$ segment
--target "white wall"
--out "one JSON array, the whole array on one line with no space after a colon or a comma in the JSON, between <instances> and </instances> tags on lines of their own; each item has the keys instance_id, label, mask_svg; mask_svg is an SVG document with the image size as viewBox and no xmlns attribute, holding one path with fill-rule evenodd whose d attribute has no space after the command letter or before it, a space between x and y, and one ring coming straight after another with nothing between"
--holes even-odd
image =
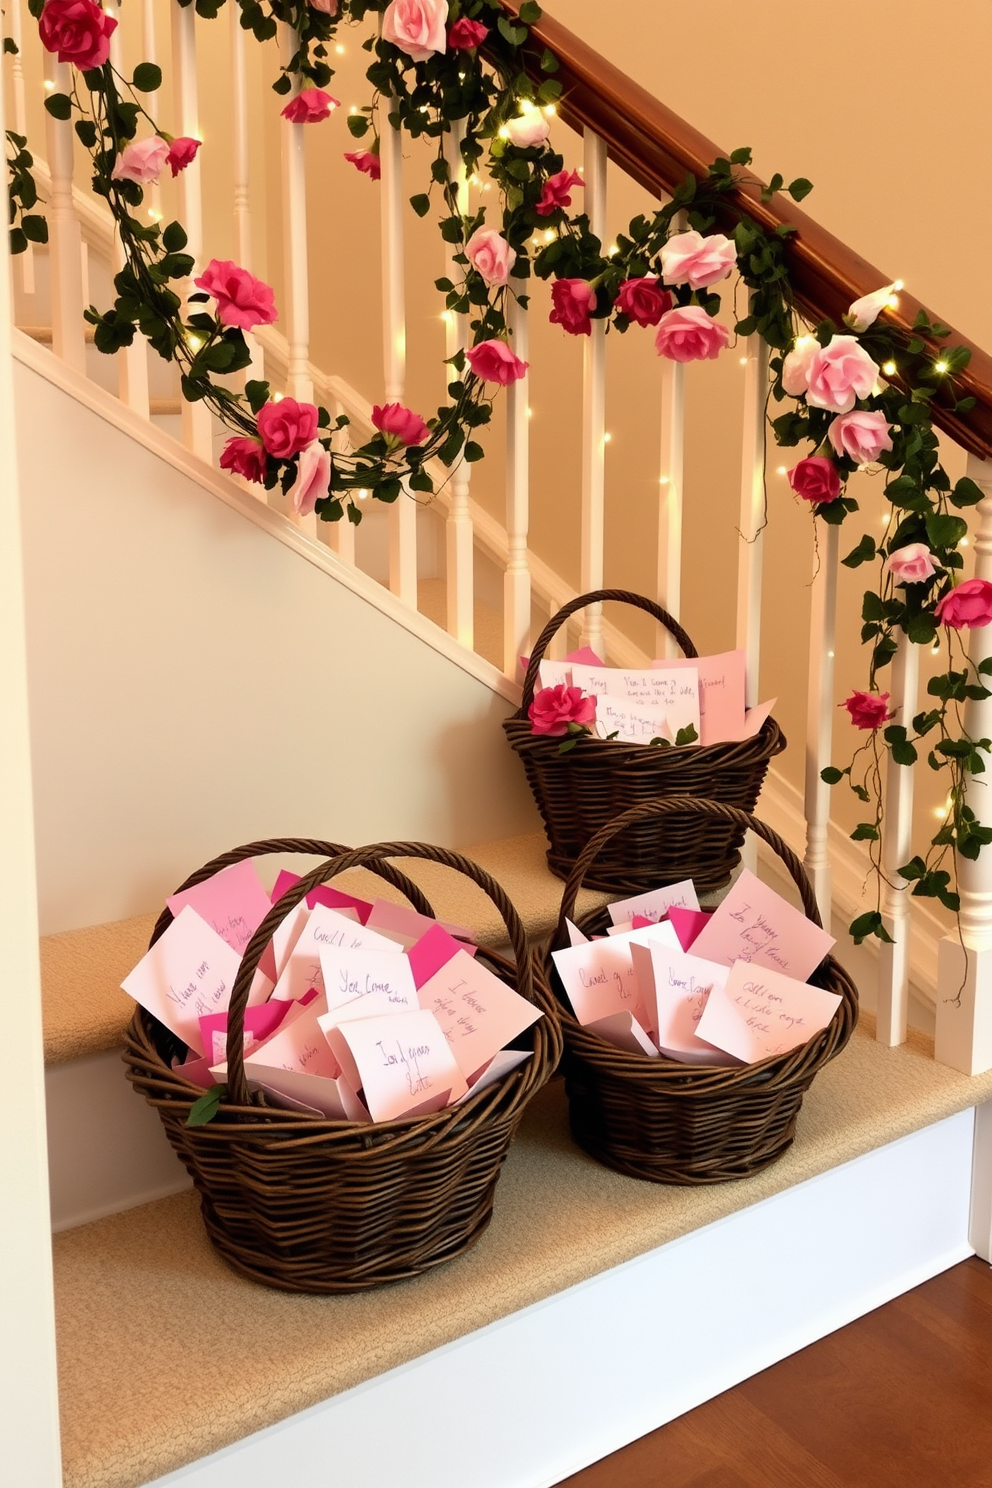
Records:
<instances>
[{"instance_id":1,"label":"white wall","mask_svg":"<svg viewBox=\"0 0 992 1488\"><path fill-rule=\"evenodd\" d=\"M303 834L354 843L409 837L455 846L539 827L522 772L499 727L510 705L386 616L26 367L18 365L16 383L24 509L25 580L40 913L43 934L156 909L184 875L220 850L258 836Z\"/></svg>"}]
</instances>

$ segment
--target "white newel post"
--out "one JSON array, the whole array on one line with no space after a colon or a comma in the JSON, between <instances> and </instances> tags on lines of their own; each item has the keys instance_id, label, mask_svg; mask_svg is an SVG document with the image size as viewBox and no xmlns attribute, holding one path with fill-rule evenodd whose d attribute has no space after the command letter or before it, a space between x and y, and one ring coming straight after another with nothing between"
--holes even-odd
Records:
<instances>
[{"instance_id":1,"label":"white newel post","mask_svg":"<svg viewBox=\"0 0 992 1488\"><path fill-rule=\"evenodd\" d=\"M57 357L78 372L86 374L83 310L83 248L79 224L75 214L72 193L73 165L73 126L71 121L56 120L46 111L45 125L52 194L45 210L49 225L49 253L53 351ZM69 93L71 86L70 64L57 62L53 54L45 52L45 76L51 92Z\"/></svg>"},{"instance_id":2,"label":"white newel post","mask_svg":"<svg viewBox=\"0 0 992 1488\"><path fill-rule=\"evenodd\" d=\"M605 496L605 452L606 320L593 320L590 335L584 343L583 389L581 552L581 584L583 592L596 591L604 586ZM587 127L584 131L584 159L585 203L592 232L603 242L606 230L607 152L605 140ZM583 643L604 657L602 604L592 604L581 611Z\"/></svg>"},{"instance_id":3,"label":"white newel post","mask_svg":"<svg viewBox=\"0 0 992 1488\"><path fill-rule=\"evenodd\" d=\"M892 1047L906 1041L908 1023L911 923L909 889L897 870L911 858L914 793L914 769L888 762L885 795L884 865L887 881L882 887L883 924L892 942L880 944L876 1032L877 1041ZM902 632L891 678L893 720L910 730L918 708L919 648Z\"/></svg>"},{"instance_id":4,"label":"white newel post","mask_svg":"<svg viewBox=\"0 0 992 1488\"><path fill-rule=\"evenodd\" d=\"M405 395L406 343L403 213L404 209L402 131L390 122L391 99L385 96L380 103L380 190L383 308L383 351L385 394L384 402L402 401ZM418 606L417 504L405 488L389 512L389 589L415 611Z\"/></svg>"},{"instance_id":5,"label":"white newel post","mask_svg":"<svg viewBox=\"0 0 992 1488\"><path fill-rule=\"evenodd\" d=\"M283 120L280 125L283 145L284 235L285 268L284 285L285 304L282 315L288 345L287 394L298 401L310 403L313 399L313 385L309 369L309 285L306 195L305 141L307 125ZM280 23L283 64L287 65L300 46L296 30L284 23ZM297 73L291 97L298 93L300 79Z\"/></svg>"},{"instance_id":6,"label":"white newel post","mask_svg":"<svg viewBox=\"0 0 992 1488\"><path fill-rule=\"evenodd\" d=\"M446 569L447 631L469 650L474 649L474 531L469 502L471 465L461 456L450 477L450 503L446 525ZM445 138L444 147L452 186L456 188L459 211L464 215L469 211L467 175L461 152L464 124L453 124ZM468 317L446 312L446 356L450 358L468 344ZM458 266L453 263L455 248L451 244L446 253L446 274L454 283L458 277ZM452 367L445 366L449 382L458 380Z\"/></svg>"},{"instance_id":7,"label":"white newel post","mask_svg":"<svg viewBox=\"0 0 992 1488\"><path fill-rule=\"evenodd\" d=\"M820 524L818 528L819 548L812 581L806 747L805 791L806 841L804 865L813 887L824 928L830 930L832 898L828 841L831 789L821 778L821 771L831 763L834 704L834 660L838 563L839 527Z\"/></svg>"},{"instance_id":8,"label":"white newel post","mask_svg":"<svg viewBox=\"0 0 992 1488\"><path fill-rule=\"evenodd\" d=\"M529 521L529 374L507 388L506 512L507 566L504 577L504 673L511 681L519 678L520 659L528 649L531 624L531 579L528 553ZM521 360L528 361L528 311L511 298L508 310L508 322L513 350Z\"/></svg>"},{"instance_id":9,"label":"white newel post","mask_svg":"<svg viewBox=\"0 0 992 1488\"><path fill-rule=\"evenodd\" d=\"M960 920L962 945L954 934L945 937L939 945L935 1055L939 1062L972 1075L992 1068L992 847L985 847L973 863L958 857L957 868L961 902ZM992 581L992 463L969 455L968 474L986 492L983 501L974 509L978 520L975 577ZM989 793L989 774L968 777L968 802L982 824L992 826L992 798ZM992 737L992 700L967 702L964 712L965 727L972 737ZM966 637L969 655L976 665L992 654L992 625L962 633ZM992 767L992 758L987 762L987 773Z\"/></svg>"},{"instance_id":10,"label":"white newel post","mask_svg":"<svg viewBox=\"0 0 992 1488\"><path fill-rule=\"evenodd\" d=\"M756 332L746 340L745 396L742 449L742 469L738 576L736 645L745 651L747 675L747 707L754 707L758 701L761 621L763 534L765 508L765 429L769 352L767 344Z\"/></svg>"},{"instance_id":11,"label":"white newel post","mask_svg":"<svg viewBox=\"0 0 992 1488\"><path fill-rule=\"evenodd\" d=\"M661 447L659 497L658 601L677 621L680 617L681 603L682 532L685 405L685 365L662 358L661 425ZM679 657L681 652L674 638L659 625L658 656Z\"/></svg>"},{"instance_id":12,"label":"white newel post","mask_svg":"<svg viewBox=\"0 0 992 1488\"><path fill-rule=\"evenodd\" d=\"M184 8L175 3L172 7L172 56L175 75L175 133L185 137L202 138L199 120L196 48L195 10L192 4ZM201 151L178 176L179 218L187 234L187 250L194 260L193 273L183 288L186 295L193 291L193 278L203 270L203 232ZM185 446L203 460L212 463L212 422L209 407L202 401L191 403L182 398L182 432Z\"/></svg>"},{"instance_id":13,"label":"white newel post","mask_svg":"<svg viewBox=\"0 0 992 1488\"><path fill-rule=\"evenodd\" d=\"M230 29L233 107L234 156L233 163L233 206L236 262L250 273L253 260L252 226L250 204L249 108L246 69L245 34L241 24L241 9L233 4L230 8ZM245 380L264 380L264 356L254 332L245 331L245 339L252 361L244 374ZM258 494L262 488L255 486Z\"/></svg>"}]
</instances>

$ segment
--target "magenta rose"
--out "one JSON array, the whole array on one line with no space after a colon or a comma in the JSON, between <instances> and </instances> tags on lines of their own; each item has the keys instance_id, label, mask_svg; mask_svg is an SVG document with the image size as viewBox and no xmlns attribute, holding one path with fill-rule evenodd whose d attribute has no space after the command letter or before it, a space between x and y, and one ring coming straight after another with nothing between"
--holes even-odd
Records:
<instances>
[{"instance_id":1,"label":"magenta rose","mask_svg":"<svg viewBox=\"0 0 992 1488\"><path fill-rule=\"evenodd\" d=\"M729 341L729 333L725 327L710 317L702 307L692 305L673 309L665 313L660 320L655 340L656 348L659 354L677 362L684 363L705 359L715 359Z\"/></svg>"},{"instance_id":2,"label":"magenta rose","mask_svg":"<svg viewBox=\"0 0 992 1488\"><path fill-rule=\"evenodd\" d=\"M666 283L675 285L686 284L694 291L728 277L736 263L736 248L734 242L720 233L705 237L697 231L691 230L672 236L661 250L662 274Z\"/></svg>"},{"instance_id":3,"label":"magenta rose","mask_svg":"<svg viewBox=\"0 0 992 1488\"><path fill-rule=\"evenodd\" d=\"M399 403L390 403L386 405L374 405L371 418L374 427L398 445L409 446L425 444L430 435L429 428L420 416Z\"/></svg>"},{"instance_id":4,"label":"magenta rose","mask_svg":"<svg viewBox=\"0 0 992 1488\"><path fill-rule=\"evenodd\" d=\"M658 278L645 277L623 281L619 288L617 308L632 321L643 327L658 325L663 315L672 308L672 295L660 285Z\"/></svg>"},{"instance_id":5,"label":"magenta rose","mask_svg":"<svg viewBox=\"0 0 992 1488\"><path fill-rule=\"evenodd\" d=\"M446 30L449 0L391 0L383 15L382 38L403 51L416 62L427 61L432 54L445 52L447 43Z\"/></svg>"},{"instance_id":6,"label":"magenta rose","mask_svg":"<svg viewBox=\"0 0 992 1488\"><path fill-rule=\"evenodd\" d=\"M806 399L809 405L839 414L845 414L852 410L857 399L867 398L871 393L879 373L879 368L853 336L839 335L833 337L826 347L815 349L808 363Z\"/></svg>"},{"instance_id":7,"label":"magenta rose","mask_svg":"<svg viewBox=\"0 0 992 1488\"><path fill-rule=\"evenodd\" d=\"M482 44L488 34L488 28L480 22L472 20L466 17L461 17L449 27L447 35L448 46L450 50L474 50Z\"/></svg>"},{"instance_id":8,"label":"magenta rose","mask_svg":"<svg viewBox=\"0 0 992 1488\"><path fill-rule=\"evenodd\" d=\"M332 17L338 16L339 6L339 0L309 0L310 7Z\"/></svg>"},{"instance_id":9,"label":"magenta rose","mask_svg":"<svg viewBox=\"0 0 992 1488\"><path fill-rule=\"evenodd\" d=\"M144 185L157 180L170 155L169 143L155 134L147 138L127 144L117 157L110 177L115 180L125 180Z\"/></svg>"},{"instance_id":10,"label":"magenta rose","mask_svg":"<svg viewBox=\"0 0 992 1488\"><path fill-rule=\"evenodd\" d=\"M551 736L563 736L569 732L568 725L572 723L584 726L594 722L596 714L596 698L585 696L580 688L560 684L539 690L535 695L528 711L533 733Z\"/></svg>"},{"instance_id":11,"label":"magenta rose","mask_svg":"<svg viewBox=\"0 0 992 1488\"><path fill-rule=\"evenodd\" d=\"M314 511L316 501L328 494L331 471L331 456L318 440L314 440L300 451L296 479L287 494L294 511L303 517Z\"/></svg>"},{"instance_id":12,"label":"magenta rose","mask_svg":"<svg viewBox=\"0 0 992 1488\"><path fill-rule=\"evenodd\" d=\"M506 386L516 382L524 377L530 364L519 359L506 342L499 339L490 339L466 350L466 359L473 373L484 380Z\"/></svg>"},{"instance_id":13,"label":"magenta rose","mask_svg":"<svg viewBox=\"0 0 992 1488\"><path fill-rule=\"evenodd\" d=\"M291 123L298 124L320 122L327 118L334 109L340 106L340 102L320 88L303 88L281 111L281 116Z\"/></svg>"},{"instance_id":14,"label":"magenta rose","mask_svg":"<svg viewBox=\"0 0 992 1488\"><path fill-rule=\"evenodd\" d=\"M288 460L299 453L316 438L318 427L318 410L313 404L299 402L287 397L264 404L257 416L258 432L265 449L269 454L280 460Z\"/></svg>"},{"instance_id":15,"label":"magenta rose","mask_svg":"<svg viewBox=\"0 0 992 1488\"><path fill-rule=\"evenodd\" d=\"M106 14L94 0L47 0L39 21L40 38L46 50L57 54L58 62L74 64L81 72L102 67L109 58L110 38L118 23L116 19Z\"/></svg>"},{"instance_id":16,"label":"magenta rose","mask_svg":"<svg viewBox=\"0 0 992 1488\"><path fill-rule=\"evenodd\" d=\"M871 463L884 451L890 451L893 446L890 427L882 413L855 409L834 419L828 429L828 440L838 456L846 456L859 466Z\"/></svg>"},{"instance_id":17,"label":"magenta rose","mask_svg":"<svg viewBox=\"0 0 992 1488\"><path fill-rule=\"evenodd\" d=\"M923 582L931 578L939 569L930 550L925 543L917 542L905 545L892 552L886 562L886 569L895 583L903 585Z\"/></svg>"},{"instance_id":18,"label":"magenta rose","mask_svg":"<svg viewBox=\"0 0 992 1488\"><path fill-rule=\"evenodd\" d=\"M514 264L517 256L505 239L495 229L482 226L477 229L468 240L464 250L470 264L490 286L504 286L508 281L510 271Z\"/></svg>"},{"instance_id":19,"label":"magenta rose","mask_svg":"<svg viewBox=\"0 0 992 1488\"><path fill-rule=\"evenodd\" d=\"M895 715L888 707L890 693L878 694L854 690L841 706L846 708L855 727L867 730L874 730L890 720Z\"/></svg>"},{"instance_id":20,"label":"magenta rose","mask_svg":"<svg viewBox=\"0 0 992 1488\"><path fill-rule=\"evenodd\" d=\"M591 335L591 313L596 309L597 299L596 290L588 281L577 279L559 279L552 286L553 309L549 317L550 322L561 325L570 335Z\"/></svg>"},{"instance_id":21,"label":"magenta rose","mask_svg":"<svg viewBox=\"0 0 992 1488\"><path fill-rule=\"evenodd\" d=\"M982 628L992 622L992 582L975 578L961 583L944 595L937 605L935 615L940 624L956 629Z\"/></svg>"},{"instance_id":22,"label":"magenta rose","mask_svg":"<svg viewBox=\"0 0 992 1488\"><path fill-rule=\"evenodd\" d=\"M344 158L354 165L359 172L367 174L371 179L378 181L381 177L381 165L379 155L369 150L361 150L353 152L344 152Z\"/></svg>"},{"instance_id":23,"label":"magenta rose","mask_svg":"<svg viewBox=\"0 0 992 1488\"><path fill-rule=\"evenodd\" d=\"M788 480L794 492L805 500L815 503L829 503L838 497L843 487L839 473L831 460L822 456L813 456L800 460L788 473Z\"/></svg>"},{"instance_id":24,"label":"magenta rose","mask_svg":"<svg viewBox=\"0 0 992 1488\"><path fill-rule=\"evenodd\" d=\"M274 323L278 317L272 288L231 261L214 259L207 264L202 275L195 279L196 286L215 299L218 319L225 325L249 330L258 325Z\"/></svg>"},{"instance_id":25,"label":"magenta rose","mask_svg":"<svg viewBox=\"0 0 992 1488\"><path fill-rule=\"evenodd\" d=\"M230 471L252 482L263 483L266 475L267 459L265 451L259 441L246 437L236 436L227 440L219 460L220 468Z\"/></svg>"},{"instance_id":26,"label":"magenta rose","mask_svg":"<svg viewBox=\"0 0 992 1488\"><path fill-rule=\"evenodd\" d=\"M173 178L188 167L195 157L201 145L201 140L189 137L178 137L171 142L167 159Z\"/></svg>"},{"instance_id":27,"label":"magenta rose","mask_svg":"<svg viewBox=\"0 0 992 1488\"><path fill-rule=\"evenodd\" d=\"M564 170L547 178L543 185L541 197L535 207L536 215L549 216L557 209L570 207L571 203L571 189L584 186L584 181L577 171Z\"/></svg>"}]
</instances>

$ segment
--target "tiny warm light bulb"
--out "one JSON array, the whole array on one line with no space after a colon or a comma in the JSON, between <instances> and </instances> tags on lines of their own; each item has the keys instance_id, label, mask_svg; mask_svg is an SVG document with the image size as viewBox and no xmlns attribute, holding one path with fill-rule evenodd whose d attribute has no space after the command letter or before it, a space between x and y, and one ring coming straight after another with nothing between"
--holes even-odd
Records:
<instances>
[{"instance_id":1,"label":"tiny warm light bulb","mask_svg":"<svg viewBox=\"0 0 992 1488\"><path fill-rule=\"evenodd\" d=\"M604 444L611 442L612 435L607 431L603 436L603 440Z\"/></svg>"},{"instance_id":2,"label":"tiny warm light bulb","mask_svg":"<svg viewBox=\"0 0 992 1488\"><path fill-rule=\"evenodd\" d=\"M777 468L777 473L780 475L784 475L788 474L787 469L784 465Z\"/></svg>"},{"instance_id":3,"label":"tiny warm light bulb","mask_svg":"<svg viewBox=\"0 0 992 1488\"><path fill-rule=\"evenodd\" d=\"M273 401L276 402L282 401L285 395L281 392L276 392L273 396Z\"/></svg>"},{"instance_id":4,"label":"tiny warm light bulb","mask_svg":"<svg viewBox=\"0 0 992 1488\"><path fill-rule=\"evenodd\" d=\"M43 85L45 91L51 91L55 88L54 80L46 79Z\"/></svg>"},{"instance_id":5,"label":"tiny warm light bulb","mask_svg":"<svg viewBox=\"0 0 992 1488\"><path fill-rule=\"evenodd\" d=\"M544 240L547 244L553 242L557 236L555 229L547 229L544 233Z\"/></svg>"},{"instance_id":6,"label":"tiny warm light bulb","mask_svg":"<svg viewBox=\"0 0 992 1488\"><path fill-rule=\"evenodd\" d=\"M942 374L948 373L949 365L946 360L940 359L934 365L934 369L937 373Z\"/></svg>"},{"instance_id":7,"label":"tiny warm light bulb","mask_svg":"<svg viewBox=\"0 0 992 1488\"><path fill-rule=\"evenodd\" d=\"M895 281L892 286L894 291L898 293L904 288L904 283L901 279Z\"/></svg>"},{"instance_id":8,"label":"tiny warm light bulb","mask_svg":"<svg viewBox=\"0 0 992 1488\"><path fill-rule=\"evenodd\" d=\"M505 140L509 140L509 131L505 125L500 127L498 134L500 139Z\"/></svg>"},{"instance_id":9,"label":"tiny warm light bulb","mask_svg":"<svg viewBox=\"0 0 992 1488\"><path fill-rule=\"evenodd\" d=\"M883 364L881 371L888 377L895 375L897 371L897 367L895 362L890 360Z\"/></svg>"},{"instance_id":10,"label":"tiny warm light bulb","mask_svg":"<svg viewBox=\"0 0 992 1488\"><path fill-rule=\"evenodd\" d=\"M336 55L345 55L345 48L343 44L339 43L335 46Z\"/></svg>"},{"instance_id":11,"label":"tiny warm light bulb","mask_svg":"<svg viewBox=\"0 0 992 1488\"><path fill-rule=\"evenodd\" d=\"M545 115L550 118L556 116L557 112L556 105L552 103L545 106L544 111Z\"/></svg>"},{"instance_id":12,"label":"tiny warm light bulb","mask_svg":"<svg viewBox=\"0 0 992 1488\"><path fill-rule=\"evenodd\" d=\"M617 244L613 242L607 250L607 256L612 257L619 253L619 248Z\"/></svg>"},{"instance_id":13,"label":"tiny warm light bulb","mask_svg":"<svg viewBox=\"0 0 992 1488\"><path fill-rule=\"evenodd\" d=\"M453 316L451 310L445 309L441 314L441 319L447 326L451 326L453 323Z\"/></svg>"},{"instance_id":14,"label":"tiny warm light bulb","mask_svg":"<svg viewBox=\"0 0 992 1488\"><path fill-rule=\"evenodd\" d=\"M148 208L148 216L152 221L157 222L161 220L162 216L162 212L153 208Z\"/></svg>"},{"instance_id":15,"label":"tiny warm light bulb","mask_svg":"<svg viewBox=\"0 0 992 1488\"><path fill-rule=\"evenodd\" d=\"M796 338L793 344L794 350L800 351L804 349L815 342L816 338L810 334L805 334Z\"/></svg>"},{"instance_id":16,"label":"tiny warm light bulb","mask_svg":"<svg viewBox=\"0 0 992 1488\"><path fill-rule=\"evenodd\" d=\"M887 307L894 310L898 308L899 304L899 297L895 294L891 294L886 301Z\"/></svg>"},{"instance_id":17,"label":"tiny warm light bulb","mask_svg":"<svg viewBox=\"0 0 992 1488\"><path fill-rule=\"evenodd\" d=\"M829 650L827 654L828 659L834 659L835 654L833 650Z\"/></svg>"},{"instance_id":18,"label":"tiny warm light bulb","mask_svg":"<svg viewBox=\"0 0 992 1488\"><path fill-rule=\"evenodd\" d=\"M959 542L958 547L965 547L969 546L969 541L967 537L963 537Z\"/></svg>"},{"instance_id":19,"label":"tiny warm light bulb","mask_svg":"<svg viewBox=\"0 0 992 1488\"><path fill-rule=\"evenodd\" d=\"M205 337L197 332L190 332L187 336L187 343L194 352L198 351L205 343Z\"/></svg>"},{"instance_id":20,"label":"tiny warm light bulb","mask_svg":"<svg viewBox=\"0 0 992 1488\"><path fill-rule=\"evenodd\" d=\"M349 115L356 115L359 111L358 106L352 105L349 109Z\"/></svg>"},{"instance_id":21,"label":"tiny warm light bulb","mask_svg":"<svg viewBox=\"0 0 992 1488\"><path fill-rule=\"evenodd\" d=\"M749 359L745 356L741 356L739 360L740 366L746 367Z\"/></svg>"},{"instance_id":22,"label":"tiny warm light bulb","mask_svg":"<svg viewBox=\"0 0 992 1488\"><path fill-rule=\"evenodd\" d=\"M666 476L661 476L658 483L662 486L667 486L670 482L670 478Z\"/></svg>"}]
</instances>

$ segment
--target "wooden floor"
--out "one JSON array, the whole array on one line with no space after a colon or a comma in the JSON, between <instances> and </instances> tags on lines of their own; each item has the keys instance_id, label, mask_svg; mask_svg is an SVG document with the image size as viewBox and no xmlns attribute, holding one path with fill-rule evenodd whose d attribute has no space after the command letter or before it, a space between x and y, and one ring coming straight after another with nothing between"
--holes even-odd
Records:
<instances>
[{"instance_id":1,"label":"wooden floor","mask_svg":"<svg viewBox=\"0 0 992 1488\"><path fill-rule=\"evenodd\" d=\"M569 1479L566 1488L992 1488L992 1269L974 1257Z\"/></svg>"}]
</instances>

